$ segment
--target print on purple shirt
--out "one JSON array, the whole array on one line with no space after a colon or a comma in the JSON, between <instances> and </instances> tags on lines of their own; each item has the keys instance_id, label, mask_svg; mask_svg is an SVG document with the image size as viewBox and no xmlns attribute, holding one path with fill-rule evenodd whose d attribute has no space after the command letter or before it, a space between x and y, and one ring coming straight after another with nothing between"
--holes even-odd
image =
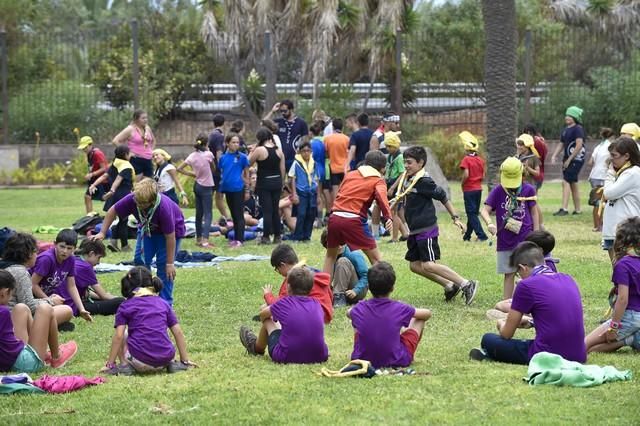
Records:
<instances>
[{"instance_id":1,"label":"print on purple shirt","mask_svg":"<svg viewBox=\"0 0 640 426\"><path fill-rule=\"evenodd\" d=\"M498 231L497 236L497 251L504 251L511 250L524 240L529 233L533 230L533 220L531 214L531 210L536 204L535 200L518 201L516 206L511 213L513 218L522 222L522 226L518 235L504 228L504 224L509 215L508 211L510 198L506 191L501 185L497 185L491 192L484 203L491 207L495 213ZM532 197L536 195L535 189L531 184L523 183L518 197Z\"/></svg>"},{"instance_id":2,"label":"print on purple shirt","mask_svg":"<svg viewBox=\"0 0 640 426\"><path fill-rule=\"evenodd\" d=\"M61 286L66 288L67 282L67 278L75 276L75 264L74 257L71 256L58 264L55 252L55 247L48 250L39 254L35 265L29 272L32 276L34 273L43 277L39 284L44 293L49 296L55 293L59 294Z\"/></svg>"}]
</instances>

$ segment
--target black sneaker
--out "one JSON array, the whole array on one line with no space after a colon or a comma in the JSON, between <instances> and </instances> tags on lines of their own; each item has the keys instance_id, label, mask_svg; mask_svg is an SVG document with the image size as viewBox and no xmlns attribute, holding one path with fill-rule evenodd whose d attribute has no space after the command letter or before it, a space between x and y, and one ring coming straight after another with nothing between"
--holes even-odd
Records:
<instances>
[{"instance_id":1,"label":"black sneaker","mask_svg":"<svg viewBox=\"0 0 640 426\"><path fill-rule=\"evenodd\" d=\"M246 349L249 354L253 355L257 355L255 348L255 346L257 339L256 335L246 326L241 326L239 334L241 343Z\"/></svg>"},{"instance_id":2,"label":"black sneaker","mask_svg":"<svg viewBox=\"0 0 640 426\"><path fill-rule=\"evenodd\" d=\"M333 307L335 308L339 308L347 306L347 301L345 293L334 293L333 303Z\"/></svg>"},{"instance_id":3,"label":"black sneaker","mask_svg":"<svg viewBox=\"0 0 640 426\"><path fill-rule=\"evenodd\" d=\"M167 367L167 372L171 374L183 371L185 371L188 369L188 365L181 363L183 362L175 361L171 361Z\"/></svg>"},{"instance_id":4,"label":"black sneaker","mask_svg":"<svg viewBox=\"0 0 640 426\"><path fill-rule=\"evenodd\" d=\"M469 353L469 358L476 361L482 361L488 358L488 356L484 350L480 348L473 348Z\"/></svg>"},{"instance_id":5,"label":"black sneaker","mask_svg":"<svg viewBox=\"0 0 640 426\"><path fill-rule=\"evenodd\" d=\"M271 243L270 239L267 237L261 237L261 238L258 242L259 245L270 245Z\"/></svg>"},{"instance_id":6,"label":"black sneaker","mask_svg":"<svg viewBox=\"0 0 640 426\"><path fill-rule=\"evenodd\" d=\"M252 317L252 321L259 322L261 322L262 321L259 315L256 315Z\"/></svg>"},{"instance_id":7,"label":"black sneaker","mask_svg":"<svg viewBox=\"0 0 640 426\"><path fill-rule=\"evenodd\" d=\"M553 212L553 216L565 216L569 214L570 213L566 210L561 208L559 210L554 213Z\"/></svg>"},{"instance_id":8,"label":"black sneaker","mask_svg":"<svg viewBox=\"0 0 640 426\"><path fill-rule=\"evenodd\" d=\"M75 330L75 326L73 322L68 321L57 325L59 326L58 327L58 331L61 332L71 332Z\"/></svg>"},{"instance_id":9,"label":"black sneaker","mask_svg":"<svg viewBox=\"0 0 640 426\"><path fill-rule=\"evenodd\" d=\"M274 236L273 240L273 244L276 245L281 244L282 242L282 237L280 236Z\"/></svg>"},{"instance_id":10,"label":"black sneaker","mask_svg":"<svg viewBox=\"0 0 640 426\"><path fill-rule=\"evenodd\" d=\"M122 364L116 367L118 376L119 375L126 376L130 376L135 375L136 371L131 365L127 364Z\"/></svg>"},{"instance_id":11,"label":"black sneaker","mask_svg":"<svg viewBox=\"0 0 640 426\"><path fill-rule=\"evenodd\" d=\"M448 290L445 289L444 293L445 297L445 302L449 302L455 298L458 294L460 291L460 286L454 284L452 288Z\"/></svg>"},{"instance_id":12,"label":"black sneaker","mask_svg":"<svg viewBox=\"0 0 640 426\"><path fill-rule=\"evenodd\" d=\"M218 220L218 225L221 227L227 227L227 219L224 217L220 217L219 222Z\"/></svg>"},{"instance_id":13,"label":"black sneaker","mask_svg":"<svg viewBox=\"0 0 640 426\"><path fill-rule=\"evenodd\" d=\"M574 211L573 210L572 215L580 215L583 213L580 211Z\"/></svg>"},{"instance_id":14,"label":"black sneaker","mask_svg":"<svg viewBox=\"0 0 640 426\"><path fill-rule=\"evenodd\" d=\"M477 281L473 280L469 280L467 286L461 288L465 302L466 305L470 305L473 301L475 297L478 287L479 283Z\"/></svg>"}]
</instances>

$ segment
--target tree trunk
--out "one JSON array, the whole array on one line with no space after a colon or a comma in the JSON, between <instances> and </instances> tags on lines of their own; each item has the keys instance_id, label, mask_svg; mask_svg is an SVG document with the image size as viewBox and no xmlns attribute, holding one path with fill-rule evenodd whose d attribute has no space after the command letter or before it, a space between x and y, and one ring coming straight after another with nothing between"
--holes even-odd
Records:
<instances>
[{"instance_id":1,"label":"tree trunk","mask_svg":"<svg viewBox=\"0 0 640 426\"><path fill-rule=\"evenodd\" d=\"M486 46L485 50L484 77L486 90L487 122L486 130L488 161L488 180L490 188L499 180L499 166L507 156L514 154L514 143L516 135L516 51L517 41L515 0L482 0L482 12L484 24Z\"/></svg>"}]
</instances>

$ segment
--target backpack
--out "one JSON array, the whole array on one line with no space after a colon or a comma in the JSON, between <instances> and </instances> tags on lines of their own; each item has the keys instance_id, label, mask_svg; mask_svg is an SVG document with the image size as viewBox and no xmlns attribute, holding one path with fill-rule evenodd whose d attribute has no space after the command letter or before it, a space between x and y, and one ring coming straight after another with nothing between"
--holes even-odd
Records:
<instances>
[{"instance_id":1,"label":"backpack","mask_svg":"<svg viewBox=\"0 0 640 426\"><path fill-rule=\"evenodd\" d=\"M74 222L71 228L76 232L81 235L85 235L95 227L98 223L102 223L103 219L98 213L93 213L82 217Z\"/></svg>"},{"instance_id":2,"label":"backpack","mask_svg":"<svg viewBox=\"0 0 640 426\"><path fill-rule=\"evenodd\" d=\"M7 227L2 227L4 228L0 228L0 256L1 256L6 242L10 237L16 233L16 231Z\"/></svg>"}]
</instances>

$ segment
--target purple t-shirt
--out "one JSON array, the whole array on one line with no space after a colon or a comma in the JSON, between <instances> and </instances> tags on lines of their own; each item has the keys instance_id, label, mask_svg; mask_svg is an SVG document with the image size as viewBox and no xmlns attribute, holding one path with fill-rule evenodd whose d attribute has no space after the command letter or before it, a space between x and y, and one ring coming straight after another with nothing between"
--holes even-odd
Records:
<instances>
[{"instance_id":1,"label":"purple t-shirt","mask_svg":"<svg viewBox=\"0 0 640 426\"><path fill-rule=\"evenodd\" d=\"M640 312L640 257L628 255L617 261L613 268L612 282L613 282L615 286L623 285L629 287L629 292L627 309Z\"/></svg>"},{"instance_id":2,"label":"purple t-shirt","mask_svg":"<svg viewBox=\"0 0 640 426\"><path fill-rule=\"evenodd\" d=\"M555 273L559 272L558 271L556 265L559 261L559 260L552 257L551 253L549 253L544 257L545 261L545 265Z\"/></svg>"},{"instance_id":3,"label":"purple t-shirt","mask_svg":"<svg viewBox=\"0 0 640 426\"><path fill-rule=\"evenodd\" d=\"M127 340L128 350L131 355L138 360L155 367L165 366L172 361L175 355L175 349L169 337L167 329L179 323L172 309L164 300L157 296L142 296L140 297L133 297L124 301L119 307L115 316L115 327L126 325L128 334Z\"/></svg>"},{"instance_id":4,"label":"purple t-shirt","mask_svg":"<svg viewBox=\"0 0 640 426\"><path fill-rule=\"evenodd\" d=\"M536 336L529 348L529 360L536 353L544 351L560 355L565 359L582 363L586 361L586 349L584 341L584 332L583 313L580 293L577 283L568 275L561 273L553 273L547 274L541 273L521 280L516 287L512 300L511 309L532 316L535 324Z\"/></svg>"},{"instance_id":5,"label":"purple t-shirt","mask_svg":"<svg viewBox=\"0 0 640 426\"><path fill-rule=\"evenodd\" d=\"M179 206L174 203L170 198L163 194L160 194L161 200L152 217L150 225L151 234L168 234L175 232L175 238L183 238L185 234L184 216ZM121 218L125 218L132 214L140 221L137 207L135 203L134 194L129 194L121 200L117 202L114 206L117 215Z\"/></svg>"},{"instance_id":6,"label":"purple t-shirt","mask_svg":"<svg viewBox=\"0 0 640 426\"><path fill-rule=\"evenodd\" d=\"M0 371L5 372L10 370L15 363L20 353L25 346L24 342L16 338L11 317L11 312L7 306L0 305Z\"/></svg>"},{"instance_id":7,"label":"purple t-shirt","mask_svg":"<svg viewBox=\"0 0 640 426\"><path fill-rule=\"evenodd\" d=\"M533 229L533 222L531 214L531 210L537 202L533 200L525 201L518 201L516 206L512 213L513 218L523 222L519 234L516 234L504 228L504 224L508 217L509 199L510 198L505 190L501 185L497 185L490 193L485 203L495 211L498 232L497 235L497 251L506 251L514 249L519 243L523 241L526 237ZM531 185L523 182L519 197L531 197L536 195L536 189Z\"/></svg>"},{"instance_id":8,"label":"purple t-shirt","mask_svg":"<svg viewBox=\"0 0 640 426\"><path fill-rule=\"evenodd\" d=\"M395 367L407 367L412 361L412 355L402 343L400 339L401 328L408 326L415 313L415 307L387 298L373 298L357 303L350 312L353 326L357 333L351 359L361 359L370 361L374 368Z\"/></svg>"},{"instance_id":9,"label":"purple t-shirt","mask_svg":"<svg viewBox=\"0 0 640 426\"><path fill-rule=\"evenodd\" d=\"M75 276L75 261L73 256L71 256L61 263L57 263L55 248L52 248L38 254L35 266L29 271L31 275L37 274L43 277L39 284L44 293L49 296L55 293L60 295L60 289L67 287L67 278Z\"/></svg>"},{"instance_id":10,"label":"purple t-shirt","mask_svg":"<svg viewBox=\"0 0 640 426\"><path fill-rule=\"evenodd\" d=\"M282 331L278 343L270 355L274 362L285 363L319 363L328 360L328 348L324 340L324 315L320 303L315 299L305 296L288 296L279 300L270 307L273 320L279 322L282 327Z\"/></svg>"},{"instance_id":11,"label":"purple t-shirt","mask_svg":"<svg viewBox=\"0 0 640 426\"><path fill-rule=\"evenodd\" d=\"M98 283L98 281L92 265L78 257L74 257L75 265L75 282L80 298L85 298L88 287L89 287ZM58 294L64 299L64 303L72 308L74 316L78 316L78 309L74 303L67 289L66 285L61 285L58 290Z\"/></svg>"}]
</instances>

